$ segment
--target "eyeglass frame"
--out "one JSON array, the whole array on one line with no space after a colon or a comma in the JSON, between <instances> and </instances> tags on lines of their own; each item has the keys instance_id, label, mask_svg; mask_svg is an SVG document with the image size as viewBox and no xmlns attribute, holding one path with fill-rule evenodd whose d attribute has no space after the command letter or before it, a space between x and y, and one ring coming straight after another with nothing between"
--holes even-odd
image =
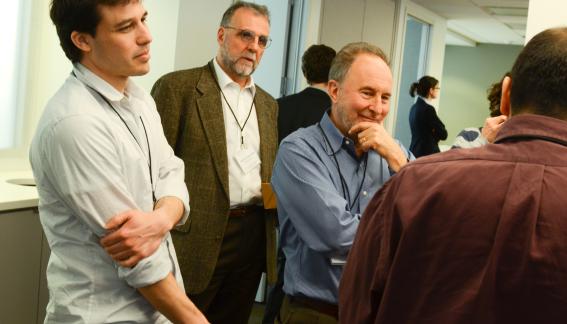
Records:
<instances>
[{"instance_id":1,"label":"eyeglass frame","mask_svg":"<svg viewBox=\"0 0 567 324\"><path fill-rule=\"evenodd\" d=\"M272 40L269 36L265 35L258 35L254 32L250 30L246 29L237 28L232 26L221 26L224 28L236 30L238 32L237 35L245 42L249 44L255 42L257 42L258 46L263 49L267 48L271 45L272 41ZM262 45L262 39L266 39L265 40L266 45ZM256 41L256 37L258 37L258 41ZM247 32L250 35L246 35ZM251 38L248 37L253 37Z\"/></svg>"}]
</instances>

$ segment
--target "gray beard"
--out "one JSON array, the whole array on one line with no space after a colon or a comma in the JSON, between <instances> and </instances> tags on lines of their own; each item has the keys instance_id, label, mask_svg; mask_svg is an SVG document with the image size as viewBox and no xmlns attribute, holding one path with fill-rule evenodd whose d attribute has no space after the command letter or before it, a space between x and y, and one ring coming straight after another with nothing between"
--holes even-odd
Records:
<instances>
[{"instance_id":1,"label":"gray beard","mask_svg":"<svg viewBox=\"0 0 567 324\"><path fill-rule=\"evenodd\" d=\"M255 72L255 67L239 66L236 62L231 60L231 58L225 49L224 46L221 50L221 59L222 61L224 66L230 70L235 74L241 77L248 77L253 74L254 70Z\"/></svg>"}]
</instances>

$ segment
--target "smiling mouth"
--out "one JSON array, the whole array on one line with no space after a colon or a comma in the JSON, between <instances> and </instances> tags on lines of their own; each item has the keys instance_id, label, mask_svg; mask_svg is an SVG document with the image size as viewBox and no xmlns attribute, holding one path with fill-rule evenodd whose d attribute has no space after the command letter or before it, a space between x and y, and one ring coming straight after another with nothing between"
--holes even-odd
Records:
<instances>
[{"instance_id":1,"label":"smiling mouth","mask_svg":"<svg viewBox=\"0 0 567 324\"><path fill-rule=\"evenodd\" d=\"M136 55L135 58L140 58L145 57L149 58L150 56L150 51L148 50L146 50Z\"/></svg>"},{"instance_id":2,"label":"smiling mouth","mask_svg":"<svg viewBox=\"0 0 567 324\"><path fill-rule=\"evenodd\" d=\"M359 118L363 121L372 122L379 122L377 118L373 118L364 116L362 116Z\"/></svg>"}]
</instances>

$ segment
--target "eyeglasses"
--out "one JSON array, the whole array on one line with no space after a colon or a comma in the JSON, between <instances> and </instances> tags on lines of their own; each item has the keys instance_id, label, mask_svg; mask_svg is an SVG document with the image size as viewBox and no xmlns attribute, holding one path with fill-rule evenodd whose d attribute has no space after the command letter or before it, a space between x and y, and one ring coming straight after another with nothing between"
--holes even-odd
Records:
<instances>
[{"instance_id":1,"label":"eyeglasses","mask_svg":"<svg viewBox=\"0 0 567 324\"><path fill-rule=\"evenodd\" d=\"M264 49L270 46L271 42L272 41L270 37L265 35L258 35L254 32L249 30L237 28L230 26L223 26L224 28L231 29L238 31L237 35L241 38L241 40L249 44L255 42L257 36L258 38L258 46L263 49Z\"/></svg>"}]
</instances>

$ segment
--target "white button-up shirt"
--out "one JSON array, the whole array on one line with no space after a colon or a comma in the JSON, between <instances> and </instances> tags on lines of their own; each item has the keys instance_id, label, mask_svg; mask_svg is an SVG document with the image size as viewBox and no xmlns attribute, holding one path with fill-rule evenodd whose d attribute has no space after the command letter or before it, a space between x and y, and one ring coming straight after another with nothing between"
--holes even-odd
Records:
<instances>
[{"instance_id":1,"label":"white button-up shirt","mask_svg":"<svg viewBox=\"0 0 567 324\"><path fill-rule=\"evenodd\" d=\"M241 89L239 84L233 81L221 68L215 58L213 61L216 75L220 86L222 90L221 98L223 110L227 149L229 181L229 186L230 206L233 207L241 205L246 205L258 203L261 198L261 164L256 165L252 170L245 173L236 161L236 157L239 151L245 148L252 150L259 160L260 158L260 138L255 105L252 104L256 89L251 76L247 85ZM240 126L244 125L249 112L250 116L244 127L243 131L240 130ZM230 107L238 120L238 124L230 110ZM241 136L243 137L244 145L241 144ZM252 105L252 111L249 111Z\"/></svg>"},{"instance_id":2,"label":"white button-up shirt","mask_svg":"<svg viewBox=\"0 0 567 324\"><path fill-rule=\"evenodd\" d=\"M148 212L153 210L152 188L148 160L151 151L153 188L157 199L166 196L176 196L184 202L185 208L183 223L189 214L188 193L184 181L184 163L174 155L165 138L153 99L129 80L125 93L121 93L80 64L75 64L74 72L48 103L36 131L31 147L30 158L39 194L39 209L41 222L51 249L47 273L50 300L47 308L46 323L107 323L111 322L162 323L169 321L155 310L139 293L137 289L160 281L172 271L181 289L183 285L176 256L169 233L154 254L142 260L134 268L123 268L112 260L98 242L106 233L105 224L114 215L132 209ZM123 118L137 138L138 144L126 126L101 96L106 98Z\"/></svg>"}]
</instances>

